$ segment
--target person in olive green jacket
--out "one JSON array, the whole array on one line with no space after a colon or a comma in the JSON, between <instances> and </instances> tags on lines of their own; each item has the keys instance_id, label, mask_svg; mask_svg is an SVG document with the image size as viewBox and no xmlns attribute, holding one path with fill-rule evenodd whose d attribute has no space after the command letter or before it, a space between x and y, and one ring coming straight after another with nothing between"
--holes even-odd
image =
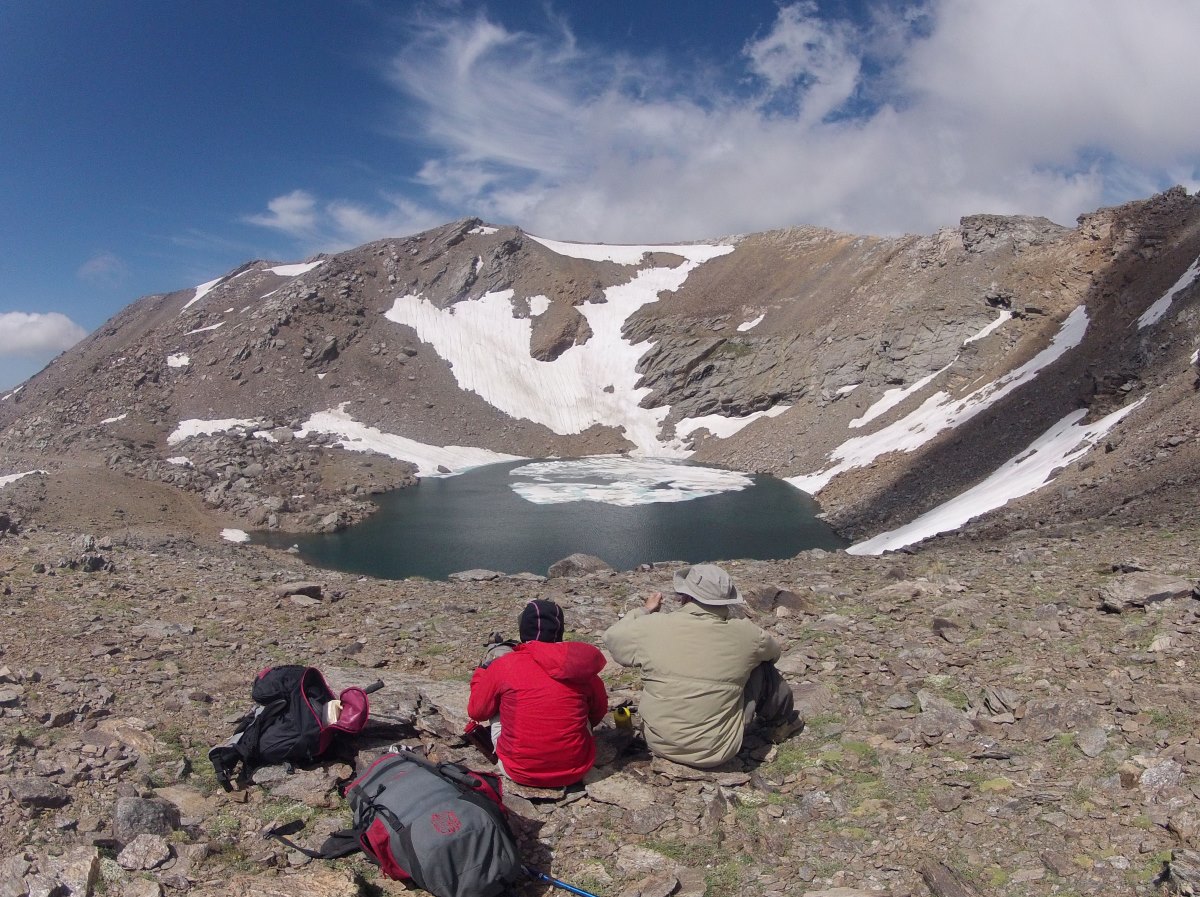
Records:
<instances>
[{"instance_id":1,"label":"person in olive green jacket","mask_svg":"<svg viewBox=\"0 0 1200 897\"><path fill-rule=\"evenodd\" d=\"M639 709L647 746L656 754L673 761L700 768L715 767L734 757L741 748L744 732L752 723L763 727L771 741L780 742L803 728L803 721L794 710L791 689L775 667L782 648L767 632L745 618L729 618L730 606L744 603L727 572L716 565L701 564L679 570L672 580L680 608L669 615L660 613L662 593L655 593L605 632L603 642L618 664L641 668L644 690Z\"/></svg>"}]
</instances>

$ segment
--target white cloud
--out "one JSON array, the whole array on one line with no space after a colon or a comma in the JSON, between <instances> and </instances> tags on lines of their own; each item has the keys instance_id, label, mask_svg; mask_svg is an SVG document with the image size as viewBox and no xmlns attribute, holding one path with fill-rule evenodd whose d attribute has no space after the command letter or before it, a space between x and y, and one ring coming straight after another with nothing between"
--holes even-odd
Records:
<instances>
[{"instance_id":1,"label":"white cloud","mask_svg":"<svg viewBox=\"0 0 1200 897\"><path fill-rule=\"evenodd\" d=\"M5 312L0 314L0 356L40 356L68 349L87 335L87 331L63 314L57 312L43 313Z\"/></svg>"},{"instance_id":2,"label":"white cloud","mask_svg":"<svg viewBox=\"0 0 1200 897\"><path fill-rule=\"evenodd\" d=\"M1149 9L1112 0L1009 0L1003 3L929 1L882 5L867 24L821 17L814 2L785 5L737 57L672 69L665 56L641 57L581 43L559 19L539 33L513 31L480 15L419 19L386 73L405 101L405 119L394 126L398 140L417 135L427 156L411 176L427 200L384 198L376 205L319 200L301 190L272 201L269 213L250 220L295 234L350 244L471 214L565 239L647 243L708 237L802 223L870 233L929 232L977 212L1042 214L1063 224L1096 207L1141 197L1171 185L1200 186L1200 135L1189 112L1200 105L1200 57L1191 46L1200 30L1200 7L1191 0L1162 0Z\"/></svg>"},{"instance_id":3,"label":"white cloud","mask_svg":"<svg viewBox=\"0 0 1200 897\"><path fill-rule=\"evenodd\" d=\"M246 222L278 230L289 235L299 237L310 237L316 232L318 219L316 198L304 190L297 189L287 194L279 196L269 201L267 212L246 217Z\"/></svg>"},{"instance_id":4,"label":"white cloud","mask_svg":"<svg viewBox=\"0 0 1200 897\"><path fill-rule=\"evenodd\" d=\"M425 208L405 197L387 196L380 198L380 210L344 200L321 201L306 191L296 190L268 201L268 212L245 217L247 222L279 231L298 240L310 251L338 251L388 236L407 235L445 223L446 215Z\"/></svg>"},{"instance_id":5,"label":"white cloud","mask_svg":"<svg viewBox=\"0 0 1200 897\"><path fill-rule=\"evenodd\" d=\"M121 286L128 277L128 269L123 260L111 252L100 252L88 259L77 271L77 276L81 281L98 287L113 288Z\"/></svg>"}]
</instances>

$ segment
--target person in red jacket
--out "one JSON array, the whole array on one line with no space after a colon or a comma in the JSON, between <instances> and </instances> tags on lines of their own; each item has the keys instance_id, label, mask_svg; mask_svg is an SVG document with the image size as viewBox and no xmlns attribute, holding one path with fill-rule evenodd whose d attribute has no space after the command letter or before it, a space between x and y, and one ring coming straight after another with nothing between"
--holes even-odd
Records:
<instances>
[{"instance_id":1,"label":"person in red jacket","mask_svg":"<svg viewBox=\"0 0 1200 897\"><path fill-rule=\"evenodd\" d=\"M468 707L469 718L480 723L491 723L493 742L501 770L511 781L534 787L559 787L575 783L592 767L596 750L591 730L608 713L606 690L598 675L607 662L599 649L587 643L562 641L564 622L562 609L552 601L530 600L519 617L521 643L478 668L472 677Z\"/></svg>"}]
</instances>

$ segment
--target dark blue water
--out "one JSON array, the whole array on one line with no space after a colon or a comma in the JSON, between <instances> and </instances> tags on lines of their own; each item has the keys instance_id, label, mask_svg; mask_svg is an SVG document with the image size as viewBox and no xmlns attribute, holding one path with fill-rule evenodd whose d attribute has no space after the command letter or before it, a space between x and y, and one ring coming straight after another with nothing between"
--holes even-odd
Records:
<instances>
[{"instance_id":1,"label":"dark blue water","mask_svg":"<svg viewBox=\"0 0 1200 897\"><path fill-rule=\"evenodd\" d=\"M683 501L622 506L591 501L536 505L513 492L511 471L528 461L486 466L452 478L424 478L419 485L375 498L381 510L357 526L332 534L255 533L254 542L284 548L296 544L305 560L317 566L393 579L417 576L440 580L457 571L481 568L507 573L528 572L544 574L552 563L578 551L593 555L624 571L643 563L672 560L695 562L740 558L768 559L789 557L809 548L837 549L848 544L816 517L819 509L810 497L781 480L768 476L753 476L750 488Z\"/></svg>"}]
</instances>

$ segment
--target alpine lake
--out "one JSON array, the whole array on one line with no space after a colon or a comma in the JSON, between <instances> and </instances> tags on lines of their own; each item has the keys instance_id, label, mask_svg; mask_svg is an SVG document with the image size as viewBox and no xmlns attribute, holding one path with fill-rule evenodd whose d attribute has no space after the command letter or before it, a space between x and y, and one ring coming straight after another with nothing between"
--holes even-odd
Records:
<instances>
[{"instance_id":1,"label":"alpine lake","mask_svg":"<svg viewBox=\"0 0 1200 897\"><path fill-rule=\"evenodd\" d=\"M445 580L451 573L474 569L545 574L550 565L576 552L594 555L620 571L659 561L697 562L733 558L778 559L812 548L835 549L848 545L817 517L819 509L811 497L782 480L674 461L609 456L571 460L519 461L478 467L456 476L423 477L418 485L374 497L379 511L353 527L329 534L254 533L254 542L296 551L314 566L390 579L416 577Z\"/></svg>"}]
</instances>

